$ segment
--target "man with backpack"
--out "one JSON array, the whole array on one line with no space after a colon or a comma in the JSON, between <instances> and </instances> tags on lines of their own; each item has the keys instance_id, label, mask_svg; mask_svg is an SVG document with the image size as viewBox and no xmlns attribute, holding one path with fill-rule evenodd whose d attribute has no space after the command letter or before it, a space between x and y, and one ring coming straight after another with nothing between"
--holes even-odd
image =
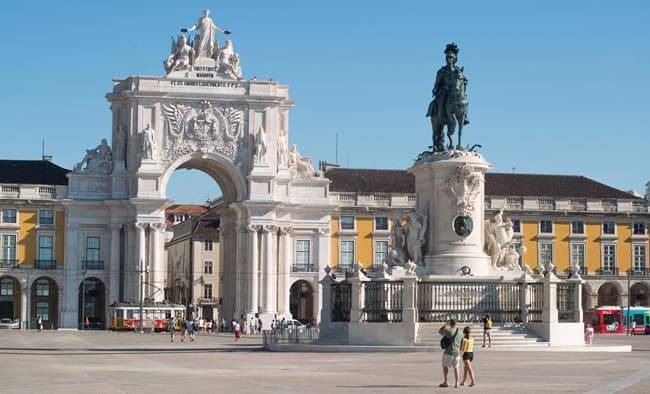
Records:
<instances>
[{"instance_id":1,"label":"man with backpack","mask_svg":"<svg viewBox=\"0 0 650 394\"><path fill-rule=\"evenodd\" d=\"M448 377L449 369L453 367L455 380L455 388L459 388L459 375L460 353L460 347L463 337L458 328L456 328L456 320L451 319L439 329L440 336L442 334L441 346L444 350L442 357L443 377L444 381L438 387L448 387Z\"/></svg>"}]
</instances>

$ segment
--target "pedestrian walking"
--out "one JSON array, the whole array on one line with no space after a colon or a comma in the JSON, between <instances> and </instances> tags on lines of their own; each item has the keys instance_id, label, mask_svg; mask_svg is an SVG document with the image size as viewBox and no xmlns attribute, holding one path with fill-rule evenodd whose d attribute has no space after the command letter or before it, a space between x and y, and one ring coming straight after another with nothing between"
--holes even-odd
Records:
<instances>
[{"instance_id":1,"label":"pedestrian walking","mask_svg":"<svg viewBox=\"0 0 650 394\"><path fill-rule=\"evenodd\" d=\"M262 320L259 318L257 318L256 321L256 333L259 334L261 333L262 329Z\"/></svg>"},{"instance_id":2,"label":"pedestrian walking","mask_svg":"<svg viewBox=\"0 0 650 394\"><path fill-rule=\"evenodd\" d=\"M180 320L181 338L181 342L183 342L187 340L187 329L188 327L187 322L184 318Z\"/></svg>"},{"instance_id":3,"label":"pedestrian walking","mask_svg":"<svg viewBox=\"0 0 650 394\"><path fill-rule=\"evenodd\" d=\"M250 321L249 325L250 325L249 329L250 335L255 334L256 328L256 318L251 318Z\"/></svg>"},{"instance_id":4,"label":"pedestrian walking","mask_svg":"<svg viewBox=\"0 0 650 394\"><path fill-rule=\"evenodd\" d=\"M174 317L173 316L169 318L167 326L168 330L170 333L170 337L172 344L174 341L176 325Z\"/></svg>"},{"instance_id":5,"label":"pedestrian walking","mask_svg":"<svg viewBox=\"0 0 650 394\"><path fill-rule=\"evenodd\" d=\"M483 326L483 340L482 347L486 347L486 336L488 340L488 347L491 347L491 332L493 324L493 323L489 314L485 314L482 318Z\"/></svg>"},{"instance_id":6,"label":"pedestrian walking","mask_svg":"<svg viewBox=\"0 0 650 394\"><path fill-rule=\"evenodd\" d=\"M463 337L460 333L460 330L456 326L456 321L451 319L439 329L439 334L442 335L441 346L444 350L442 357L443 377L443 382L437 387L448 387L448 379L449 369L454 369L455 388L459 388L459 375L460 353L460 347Z\"/></svg>"},{"instance_id":7,"label":"pedestrian walking","mask_svg":"<svg viewBox=\"0 0 650 394\"><path fill-rule=\"evenodd\" d=\"M206 322L207 326L207 333L212 333L213 325L213 320L209 320Z\"/></svg>"},{"instance_id":8,"label":"pedestrian walking","mask_svg":"<svg viewBox=\"0 0 650 394\"><path fill-rule=\"evenodd\" d=\"M593 340L594 332L594 328L590 325L592 324L587 324L587 326L585 332L585 343L588 344L592 344Z\"/></svg>"},{"instance_id":9,"label":"pedestrian walking","mask_svg":"<svg viewBox=\"0 0 650 394\"><path fill-rule=\"evenodd\" d=\"M233 320L233 326L235 342L239 341L239 340L241 336L241 327L239 323L235 320Z\"/></svg>"},{"instance_id":10,"label":"pedestrian walking","mask_svg":"<svg viewBox=\"0 0 650 394\"><path fill-rule=\"evenodd\" d=\"M37 318L37 324L38 332L41 332L43 329L43 320L41 316L39 315Z\"/></svg>"},{"instance_id":11,"label":"pedestrian walking","mask_svg":"<svg viewBox=\"0 0 650 394\"><path fill-rule=\"evenodd\" d=\"M468 377L470 378L471 382L468 387L472 387L476 385L475 378L475 374L473 370L472 364L474 357L474 340L471 336L471 328L468 326L463 329L463 338L461 344L460 352L463 363L463 378L460 384L463 387Z\"/></svg>"},{"instance_id":12,"label":"pedestrian walking","mask_svg":"<svg viewBox=\"0 0 650 394\"><path fill-rule=\"evenodd\" d=\"M636 335L636 332L635 334L637 324L636 320L632 320L630 324L631 330L630 328L629 335Z\"/></svg>"},{"instance_id":13,"label":"pedestrian walking","mask_svg":"<svg viewBox=\"0 0 650 394\"><path fill-rule=\"evenodd\" d=\"M221 322L220 331L221 332L223 333L226 332L227 322L225 318L222 318Z\"/></svg>"},{"instance_id":14,"label":"pedestrian walking","mask_svg":"<svg viewBox=\"0 0 650 394\"><path fill-rule=\"evenodd\" d=\"M196 323L191 319L189 319L187 325L187 329L189 336L190 341L194 341L195 337Z\"/></svg>"}]
</instances>

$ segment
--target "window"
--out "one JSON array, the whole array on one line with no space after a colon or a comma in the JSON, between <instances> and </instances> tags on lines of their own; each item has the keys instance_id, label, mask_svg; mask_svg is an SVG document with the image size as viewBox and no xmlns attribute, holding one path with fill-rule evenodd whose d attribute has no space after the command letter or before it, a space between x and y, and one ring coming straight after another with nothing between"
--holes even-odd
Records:
<instances>
[{"instance_id":1,"label":"window","mask_svg":"<svg viewBox=\"0 0 650 394\"><path fill-rule=\"evenodd\" d=\"M212 285L210 284L205 284L203 288L203 297L206 298L212 298Z\"/></svg>"},{"instance_id":2,"label":"window","mask_svg":"<svg viewBox=\"0 0 650 394\"><path fill-rule=\"evenodd\" d=\"M547 267L550 265L549 264L553 263L553 244L551 243L541 243L539 246L540 262L543 267Z\"/></svg>"},{"instance_id":3,"label":"window","mask_svg":"<svg viewBox=\"0 0 650 394\"><path fill-rule=\"evenodd\" d=\"M388 241L387 241L381 240L383 241L375 241L374 260L374 266L379 266L383 264L387 257L388 253Z\"/></svg>"},{"instance_id":4,"label":"window","mask_svg":"<svg viewBox=\"0 0 650 394\"><path fill-rule=\"evenodd\" d=\"M38 245L38 261L54 261L53 248L53 236L49 235L40 235L38 239L39 240Z\"/></svg>"},{"instance_id":5,"label":"window","mask_svg":"<svg viewBox=\"0 0 650 394\"><path fill-rule=\"evenodd\" d=\"M610 272L615 270L616 264L616 245L612 244L607 244L603 246L603 270Z\"/></svg>"},{"instance_id":6,"label":"window","mask_svg":"<svg viewBox=\"0 0 650 394\"><path fill-rule=\"evenodd\" d=\"M641 222L636 222L634 223L633 224L633 235L646 235L646 227L645 223Z\"/></svg>"},{"instance_id":7,"label":"window","mask_svg":"<svg viewBox=\"0 0 650 394\"><path fill-rule=\"evenodd\" d=\"M641 244L635 244L634 247L634 264L633 271L645 271L646 265L646 246Z\"/></svg>"},{"instance_id":8,"label":"window","mask_svg":"<svg viewBox=\"0 0 650 394\"><path fill-rule=\"evenodd\" d=\"M340 244L341 251L340 262L342 268L351 269L353 265L354 259L354 241L341 241Z\"/></svg>"},{"instance_id":9,"label":"window","mask_svg":"<svg viewBox=\"0 0 650 394\"><path fill-rule=\"evenodd\" d=\"M86 253L85 255L86 261L96 262L101 261L100 254L100 237L96 236L86 236Z\"/></svg>"},{"instance_id":10,"label":"window","mask_svg":"<svg viewBox=\"0 0 650 394\"><path fill-rule=\"evenodd\" d=\"M302 267L308 267L310 263L310 240L296 240L296 265Z\"/></svg>"},{"instance_id":11,"label":"window","mask_svg":"<svg viewBox=\"0 0 650 394\"><path fill-rule=\"evenodd\" d=\"M3 209L2 212L2 222L6 224L16 224L17 222L17 210L15 209Z\"/></svg>"},{"instance_id":12,"label":"window","mask_svg":"<svg viewBox=\"0 0 650 394\"><path fill-rule=\"evenodd\" d=\"M375 230L388 230L388 218L386 217L375 217Z\"/></svg>"},{"instance_id":13,"label":"window","mask_svg":"<svg viewBox=\"0 0 650 394\"><path fill-rule=\"evenodd\" d=\"M39 210L39 214L38 221L39 225L53 225L54 223L54 211L52 210Z\"/></svg>"},{"instance_id":14,"label":"window","mask_svg":"<svg viewBox=\"0 0 650 394\"><path fill-rule=\"evenodd\" d=\"M175 223L179 223L184 221L188 219L189 219L189 215L185 214L178 214L178 213L174 215L174 221Z\"/></svg>"},{"instance_id":15,"label":"window","mask_svg":"<svg viewBox=\"0 0 650 394\"><path fill-rule=\"evenodd\" d=\"M340 223L340 229L343 230L354 230L355 226L354 220L354 216L341 216Z\"/></svg>"},{"instance_id":16,"label":"window","mask_svg":"<svg viewBox=\"0 0 650 394\"><path fill-rule=\"evenodd\" d=\"M47 302L37 302L36 305L36 317L40 316L41 317L43 321L49 321L49 303Z\"/></svg>"},{"instance_id":17,"label":"window","mask_svg":"<svg viewBox=\"0 0 650 394\"><path fill-rule=\"evenodd\" d=\"M213 249L213 242L211 239L208 239L204 240L204 250L207 251L212 251Z\"/></svg>"},{"instance_id":18,"label":"window","mask_svg":"<svg viewBox=\"0 0 650 394\"><path fill-rule=\"evenodd\" d=\"M615 223L613 222L603 222L602 227L602 233L604 234L611 235L615 234Z\"/></svg>"},{"instance_id":19,"label":"window","mask_svg":"<svg viewBox=\"0 0 650 394\"><path fill-rule=\"evenodd\" d=\"M519 219L513 219L512 222L512 228L514 233L521 233L521 220Z\"/></svg>"},{"instance_id":20,"label":"window","mask_svg":"<svg viewBox=\"0 0 650 394\"><path fill-rule=\"evenodd\" d=\"M0 296L13 296L14 294L14 282L12 279L8 278L4 278L0 280Z\"/></svg>"},{"instance_id":21,"label":"window","mask_svg":"<svg viewBox=\"0 0 650 394\"><path fill-rule=\"evenodd\" d=\"M16 262L16 235L10 234L2 234L2 260L6 262Z\"/></svg>"},{"instance_id":22,"label":"window","mask_svg":"<svg viewBox=\"0 0 650 394\"><path fill-rule=\"evenodd\" d=\"M203 269L204 274L213 274L213 262L211 261L205 261L204 264L204 271Z\"/></svg>"},{"instance_id":23,"label":"window","mask_svg":"<svg viewBox=\"0 0 650 394\"><path fill-rule=\"evenodd\" d=\"M50 285L48 280L46 279L38 279L36 283L36 296L40 296L47 297L50 295Z\"/></svg>"},{"instance_id":24,"label":"window","mask_svg":"<svg viewBox=\"0 0 650 394\"><path fill-rule=\"evenodd\" d=\"M553 232L553 222L549 220L541 220L540 223L540 233L545 233L552 234Z\"/></svg>"},{"instance_id":25,"label":"window","mask_svg":"<svg viewBox=\"0 0 650 394\"><path fill-rule=\"evenodd\" d=\"M571 265L575 267L576 265L580 267L580 272L585 272L585 244L581 243L572 243L571 246Z\"/></svg>"},{"instance_id":26,"label":"window","mask_svg":"<svg viewBox=\"0 0 650 394\"><path fill-rule=\"evenodd\" d=\"M571 233L574 234L584 234L584 222L580 221L572 221L571 224Z\"/></svg>"}]
</instances>

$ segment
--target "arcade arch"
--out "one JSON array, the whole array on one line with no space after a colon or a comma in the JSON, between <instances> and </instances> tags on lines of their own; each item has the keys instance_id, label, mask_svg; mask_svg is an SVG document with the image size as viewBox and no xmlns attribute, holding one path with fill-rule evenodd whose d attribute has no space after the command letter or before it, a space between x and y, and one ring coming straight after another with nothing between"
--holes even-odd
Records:
<instances>
[{"instance_id":1,"label":"arcade arch","mask_svg":"<svg viewBox=\"0 0 650 394\"><path fill-rule=\"evenodd\" d=\"M649 291L648 287L645 283L638 282L631 286L630 291L630 300L631 306L638 306L649 307L649 294L648 296Z\"/></svg>"},{"instance_id":2,"label":"arcade arch","mask_svg":"<svg viewBox=\"0 0 650 394\"><path fill-rule=\"evenodd\" d=\"M22 295L22 291L20 283L14 276L0 276L0 319L4 318L8 318L13 320L17 319L21 319Z\"/></svg>"},{"instance_id":3,"label":"arcade arch","mask_svg":"<svg viewBox=\"0 0 650 394\"><path fill-rule=\"evenodd\" d=\"M95 277L89 277L82 280L79 286L78 315L78 324L81 329L104 329L106 326L105 317L106 319L106 287L102 281Z\"/></svg>"},{"instance_id":4,"label":"arcade arch","mask_svg":"<svg viewBox=\"0 0 650 394\"><path fill-rule=\"evenodd\" d=\"M314 291L312 285L305 280L298 280L291 285L290 292L290 312L293 318L303 323L308 323L315 319L314 310Z\"/></svg>"},{"instance_id":5,"label":"arcade arch","mask_svg":"<svg viewBox=\"0 0 650 394\"><path fill-rule=\"evenodd\" d=\"M620 306L620 295L621 293L619 287L615 283L611 282L605 282L599 287L598 292L598 306Z\"/></svg>"},{"instance_id":6,"label":"arcade arch","mask_svg":"<svg viewBox=\"0 0 650 394\"><path fill-rule=\"evenodd\" d=\"M43 276L33 281L31 287L31 303L30 307L31 315L31 321L36 322L39 315L42 319L44 329L56 329L59 325L58 317L59 313L59 288L55 280L49 277Z\"/></svg>"}]
</instances>

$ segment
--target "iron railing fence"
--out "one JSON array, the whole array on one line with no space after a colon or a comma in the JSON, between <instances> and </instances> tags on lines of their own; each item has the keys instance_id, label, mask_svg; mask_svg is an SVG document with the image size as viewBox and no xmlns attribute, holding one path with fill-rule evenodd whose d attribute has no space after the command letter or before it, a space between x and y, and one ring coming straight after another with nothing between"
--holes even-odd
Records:
<instances>
[{"instance_id":1,"label":"iron railing fence","mask_svg":"<svg viewBox=\"0 0 650 394\"><path fill-rule=\"evenodd\" d=\"M444 283L423 281L418 283L416 295L416 303L418 311L418 322L443 322L452 318L458 321L471 322L478 322L485 314L489 314L493 322L518 322L521 316L520 299L521 283L483 283L449 282Z\"/></svg>"},{"instance_id":2,"label":"iron railing fence","mask_svg":"<svg viewBox=\"0 0 650 394\"><path fill-rule=\"evenodd\" d=\"M544 288L543 283L528 283L526 286L526 292L527 322L542 322L543 308L544 303L543 300L544 292Z\"/></svg>"},{"instance_id":3,"label":"iron railing fence","mask_svg":"<svg viewBox=\"0 0 650 394\"><path fill-rule=\"evenodd\" d=\"M362 317L362 321L367 322L402 322L402 304L403 282L399 281L373 281L364 283L364 304Z\"/></svg>"},{"instance_id":4,"label":"iron railing fence","mask_svg":"<svg viewBox=\"0 0 650 394\"><path fill-rule=\"evenodd\" d=\"M266 347L271 344L310 344L318 341L320 332L318 328L301 326L296 328L287 329L265 330L262 331L263 346Z\"/></svg>"},{"instance_id":5,"label":"iron railing fence","mask_svg":"<svg viewBox=\"0 0 650 394\"><path fill-rule=\"evenodd\" d=\"M343 282L332 284L331 291L331 321L336 322L350 322L350 316L352 292L352 288L351 283Z\"/></svg>"},{"instance_id":6,"label":"iron railing fence","mask_svg":"<svg viewBox=\"0 0 650 394\"><path fill-rule=\"evenodd\" d=\"M576 299L576 284L572 283L557 283L557 298L558 320L560 322L574 322L578 321Z\"/></svg>"}]
</instances>

